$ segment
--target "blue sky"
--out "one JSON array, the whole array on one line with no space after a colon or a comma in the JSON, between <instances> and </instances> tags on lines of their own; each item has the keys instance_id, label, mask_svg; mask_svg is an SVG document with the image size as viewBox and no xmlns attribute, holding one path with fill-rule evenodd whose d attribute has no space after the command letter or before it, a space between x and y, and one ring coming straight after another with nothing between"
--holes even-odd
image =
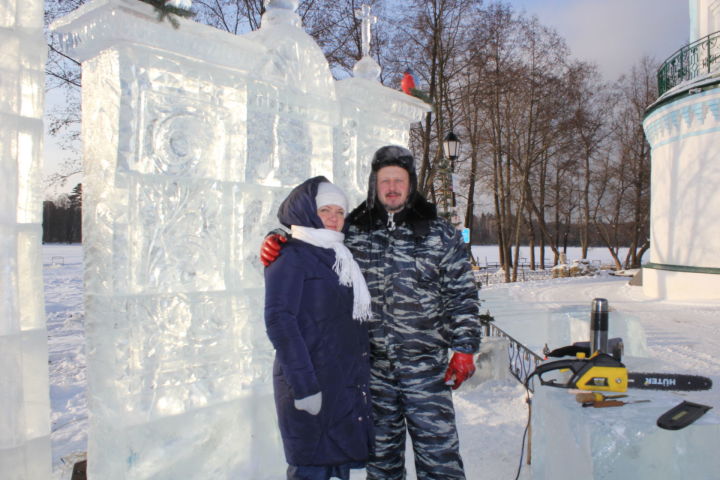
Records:
<instances>
[{"instance_id":1,"label":"blue sky","mask_svg":"<svg viewBox=\"0 0 720 480\"><path fill-rule=\"evenodd\" d=\"M509 0L518 11L524 10L529 14L537 16L542 24L555 28L566 41L574 57L598 64L606 80L611 81L627 71L644 55L648 55L661 62L689 42L689 5L687 0Z\"/></svg>"}]
</instances>

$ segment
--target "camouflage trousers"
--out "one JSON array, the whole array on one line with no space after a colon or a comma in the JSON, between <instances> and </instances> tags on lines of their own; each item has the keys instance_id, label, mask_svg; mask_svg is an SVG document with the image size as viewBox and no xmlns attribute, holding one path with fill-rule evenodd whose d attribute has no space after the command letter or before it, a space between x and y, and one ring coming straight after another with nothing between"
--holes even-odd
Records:
<instances>
[{"instance_id":1,"label":"camouflage trousers","mask_svg":"<svg viewBox=\"0 0 720 480\"><path fill-rule=\"evenodd\" d=\"M418 357L401 365L386 359L374 358L371 367L371 386L375 434L375 450L367 466L367 480L405 480L405 452L406 428L411 439L415 457L417 480L465 479L461 457L450 388L444 384L443 378L447 365L446 356L442 355L444 362L434 357Z\"/></svg>"}]
</instances>

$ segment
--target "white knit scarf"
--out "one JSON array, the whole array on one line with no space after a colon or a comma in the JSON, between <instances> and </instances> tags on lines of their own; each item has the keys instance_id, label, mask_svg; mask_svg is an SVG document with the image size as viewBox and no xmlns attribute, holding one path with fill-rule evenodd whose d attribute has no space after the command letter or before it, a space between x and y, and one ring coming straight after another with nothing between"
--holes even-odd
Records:
<instances>
[{"instance_id":1,"label":"white knit scarf","mask_svg":"<svg viewBox=\"0 0 720 480\"><path fill-rule=\"evenodd\" d=\"M344 244L344 233L326 229L320 229L291 225L292 237L318 247L334 249L335 255L335 262L332 269L338 276L340 285L353 287L353 318L361 322L372 318L371 303L371 298L365 280L359 267L348 248Z\"/></svg>"}]
</instances>

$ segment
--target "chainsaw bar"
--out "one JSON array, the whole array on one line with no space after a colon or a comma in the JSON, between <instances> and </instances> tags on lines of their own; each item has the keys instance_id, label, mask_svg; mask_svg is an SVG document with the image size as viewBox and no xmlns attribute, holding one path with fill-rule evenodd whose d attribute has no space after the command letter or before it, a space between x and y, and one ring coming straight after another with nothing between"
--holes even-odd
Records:
<instances>
[{"instance_id":1,"label":"chainsaw bar","mask_svg":"<svg viewBox=\"0 0 720 480\"><path fill-rule=\"evenodd\" d=\"M538 365L526 380L526 385L533 376L538 375L541 384L554 387L610 392L624 392L629 388L676 391L693 391L708 390L712 388L712 380L705 376L670 373L649 373L629 372L623 363L611 356L603 353L596 353L591 358L562 359ZM563 380L554 378L546 379L544 375L554 371L568 371L570 377Z\"/></svg>"},{"instance_id":2,"label":"chainsaw bar","mask_svg":"<svg viewBox=\"0 0 720 480\"><path fill-rule=\"evenodd\" d=\"M707 377L697 375L662 373L650 373L628 372L628 388L640 389L663 390L698 391L712 389L712 380Z\"/></svg>"}]
</instances>

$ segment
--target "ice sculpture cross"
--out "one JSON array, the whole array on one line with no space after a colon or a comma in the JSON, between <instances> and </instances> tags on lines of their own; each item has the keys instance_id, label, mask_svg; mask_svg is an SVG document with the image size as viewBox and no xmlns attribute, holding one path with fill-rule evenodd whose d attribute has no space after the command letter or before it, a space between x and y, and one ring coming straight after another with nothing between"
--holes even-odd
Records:
<instances>
[{"instance_id":1,"label":"ice sculpture cross","mask_svg":"<svg viewBox=\"0 0 720 480\"><path fill-rule=\"evenodd\" d=\"M363 4L360 8L355 10L356 15L362 22L362 28L361 32L362 36L362 52L363 56L369 56L371 35L371 26L377 22L377 17L372 15L371 14L371 5Z\"/></svg>"}]
</instances>

